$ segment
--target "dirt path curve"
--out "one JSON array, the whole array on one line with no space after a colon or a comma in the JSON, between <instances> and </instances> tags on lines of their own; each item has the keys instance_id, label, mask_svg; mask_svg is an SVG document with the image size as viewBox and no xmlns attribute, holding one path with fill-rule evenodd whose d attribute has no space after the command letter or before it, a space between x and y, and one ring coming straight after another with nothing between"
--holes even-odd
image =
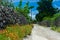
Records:
<instances>
[{"instance_id":1,"label":"dirt path curve","mask_svg":"<svg viewBox=\"0 0 60 40\"><path fill-rule=\"evenodd\" d=\"M43 27L36 24L34 24L34 27L32 31L31 36L27 36L29 37L22 39L25 40L60 40L60 33L58 33L54 31L50 30L50 28Z\"/></svg>"}]
</instances>

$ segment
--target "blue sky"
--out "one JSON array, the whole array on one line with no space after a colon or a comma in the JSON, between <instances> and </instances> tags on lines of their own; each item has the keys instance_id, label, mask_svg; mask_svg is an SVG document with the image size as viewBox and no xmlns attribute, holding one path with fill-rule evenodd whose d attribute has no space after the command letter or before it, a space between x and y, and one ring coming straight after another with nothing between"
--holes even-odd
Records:
<instances>
[{"instance_id":1,"label":"blue sky","mask_svg":"<svg viewBox=\"0 0 60 40\"><path fill-rule=\"evenodd\" d=\"M28 2L26 1L32 2L36 2L40 0L32 0L34 1L30 0L23 0L23 2ZM13 0L13 2L19 2L21 0Z\"/></svg>"},{"instance_id":2,"label":"blue sky","mask_svg":"<svg viewBox=\"0 0 60 40\"><path fill-rule=\"evenodd\" d=\"M38 7L37 2L38 1L40 0L32 0L34 1L30 0L23 0L23 5L28 1L31 3L28 5L33 6L35 7L32 9L33 19L35 19L35 15L39 12L35 9ZM60 0L55 0L53 1L53 5L55 8L59 8L60 10ZM15 6L17 6L19 1L21 0L13 0ZM31 16L31 12L29 15Z\"/></svg>"}]
</instances>

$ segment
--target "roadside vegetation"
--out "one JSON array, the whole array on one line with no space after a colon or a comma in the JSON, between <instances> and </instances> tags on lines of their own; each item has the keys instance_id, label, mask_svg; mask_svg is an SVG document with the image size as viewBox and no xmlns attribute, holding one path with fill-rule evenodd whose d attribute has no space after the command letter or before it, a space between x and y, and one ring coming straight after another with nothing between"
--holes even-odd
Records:
<instances>
[{"instance_id":1,"label":"roadside vegetation","mask_svg":"<svg viewBox=\"0 0 60 40\"><path fill-rule=\"evenodd\" d=\"M56 14L55 14L53 18L52 17L52 22L53 22L55 23L50 25L52 26L51 29L56 31L59 32L60 32L60 12Z\"/></svg>"},{"instance_id":2,"label":"roadside vegetation","mask_svg":"<svg viewBox=\"0 0 60 40\"><path fill-rule=\"evenodd\" d=\"M36 4L40 5L37 7L37 10L40 12L36 15L36 19L38 23L39 24L43 26L50 27L51 27L52 30L60 32L60 10L58 8L54 8L52 5L53 0L41 0ZM42 4L43 4L43 5L42 6Z\"/></svg>"},{"instance_id":3,"label":"roadside vegetation","mask_svg":"<svg viewBox=\"0 0 60 40\"><path fill-rule=\"evenodd\" d=\"M32 25L27 24L29 25L21 25L23 26L19 25L15 24L17 25L11 25L7 26L7 28L3 30L0 30L0 39L3 40L23 40L24 36L25 38L26 36L31 34L32 29Z\"/></svg>"},{"instance_id":4,"label":"roadside vegetation","mask_svg":"<svg viewBox=\"0 0 60 40\"><path fill-rule=\"evenodd\" d=\"M16 7L14 6L12 0L8 1L10 0L0 0L0 40L23 40L24 37L27 37L27 35L30 35L32 31L32 27L33 29L31 22L31 18L32 17L28 16L30 12L30 11L33 7L32 5L30 8L29 3L29 2L26 3L23 8L21 8L22 6L22 0L20 0L19 5Z\"/></svg>"},{"instance_id":5,"label":"roadside vegetation","mask_svg":"<svg viewBox=\"0 0 60 40\"><path fill-rule=\"evenodd\" d=\"M29 16L30 10L35 7L34 6L29 6L29 2L26 2L26 4L24 6L22 4L23 1L22 0L20 0L19 4L17 6L14 6L14 5L13 3L12 0L9 1L8 0L0 0L0 38L1 40L23 40L24 37L27 37L27 35L30 35L32 31L33 25L32 25L33 23L37 23L43 26L51 27L51 29L58 32L60 32L60 13L59 10L57 8L55 8L52 5L53 0L41 0L37 4L38 4L37 10L38 10L38 14L36 14L36 20L32 20L32 17ZM43 5L42 5L43 4ZM23 7L22 7L23 6Z\"/></svg>"},{"instance_id":6,"label":"roadside vegetation","mask_svg":"<svg viewBox=\"0 0 60 40\"><path fill-rule=\"evenodd\" d=\"M60 33L60 27L54 27L56 26L50 28L55 31Z\"/></svg>"},{"instance_id":7,"label":"roadside vegetation","mask_svg":"<svg viewBox=\"0 0 60 40\"><path fill-rule=\"evenodd\" d=\"M54 16L52 18L48 17L44 17L43 21L44 20L50 21L49 22L49 24L52 30L59 32L60 32L60 12L56 14L54 14ZM46 25L48 25L47 23Z\"/></svg>"}]
</instances>

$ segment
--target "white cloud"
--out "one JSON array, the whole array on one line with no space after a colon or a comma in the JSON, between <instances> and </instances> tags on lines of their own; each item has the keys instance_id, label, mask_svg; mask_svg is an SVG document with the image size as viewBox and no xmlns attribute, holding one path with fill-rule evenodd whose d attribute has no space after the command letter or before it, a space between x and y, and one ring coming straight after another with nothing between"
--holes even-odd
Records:
<instances>
[{"instance_id":1,"label":"white cloud","mask_svg":"<svg viewBox=\"0 0 60 40\"><path fill-rule=\"evenodd\" d=\"M32 19L35 19L35 17L38 12L39 11L35 10L33 11L32 12ZM31 11L29 15L30 17L31 15Z\"/></svg>"},{"instance_id":2,"label":"white cloud","mask_svg":"<svg viewBox=\"0 0 60 40\"><path fill-rule=\"evenodd\" d=\"M35 19L35 16L37 15L33 15L32 19Z\"/></svg>"},{"instance_id":3,"label":"white cloud","mask_svg":"<svg viewBox=\"0 0 60 40\"><path fill-rule=\"evenodd\" d=\"M39 12L36 10L32 11L29 12L32 13L34 15L35 15Z\"/></svg>"},{"instance_id":4,"label":"white cloud","mask_svg":"<svg viewBox=\"0 0 60 40\"><path fill-rule=\"evenodd\" d=\"M53 0L53 2L58 1L60 1L60 0Z\"/></svg>"},{"instance_id":5,"label":"white cloud","mask_svg":"<svg viewBox=\"0 0 60 40\"><path fill-rule=\"evenodd\" d=\"M58 7L59 8L60 10L60 7Z\"/></svg>"},{"instance_id":6,"label":"white cloud","mask_svg":"<svg viewBox=\"0 0 60 40\"><path fill-rule=\"evenodd\" d=\"M32 15L32 19L35 19L35 16L37 15ZM31 14L28 15L31 17Z\"/></svg>"}]
</instances>

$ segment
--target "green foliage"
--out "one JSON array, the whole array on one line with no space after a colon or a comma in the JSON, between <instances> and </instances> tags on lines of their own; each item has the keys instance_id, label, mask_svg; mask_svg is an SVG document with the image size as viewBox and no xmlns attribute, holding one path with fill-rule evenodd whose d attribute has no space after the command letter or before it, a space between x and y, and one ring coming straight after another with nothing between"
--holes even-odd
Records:
<instances>
[{"instance_id":1,"label":"green foliage","mask_svg":"<svg viewBox=\"0 0 60 40\"><path fill-rule=\"evenodd\" d=\"M43 20L51 20L51 18L49 17L44 17Z\"/></svg>"},{"instance_id":2,"label":"green foliage","mask_svg":"<svg viewBox=\"0 0 60 40\"><path fill-rule=\"evenodd\" d=\"M51 19L50 17L51 22L53 22L58 18L60 17L60 12L55 14L54 15Z\"/></svg>"},{"instance_id":3,"label":"green foliage","mask_svg":"<svg viewBox=\"0 0 60 40\"><path fill-rule=\"evenodd\" d=\"M55 14L54 13L53 17L45 17L44 16L43 21L45 20L49 20L51 22L51 26L56 26L52 24L54 23L52 22L57 22L54 20L58 20L56 19L60 17L60 12Z\"/></svg>"},{"instance_id":4,"label":"green foliage","mask_svg":"<svg viewBox=\"0 0 60 40\"><path fill-rule=\"evenodd\" d=\"M15 9L18 13L20 16L21 14L25 16L28 22L32 21L31 20L31 17L29 15L30 11L33 7L34 6L29 6L29 2L27 2L24 6L23 8L22 5L22 0L20 0L19 4Z\"/></svg>"},{"instance_id":5,"label":"green foliage","mask_svg":"<svg viewBox=\"0 0 60 40\"><path fill-rule=\"evenodd\" d=\"M23 16L28 16L29 12L30 14L30 9L34 8L33 7L32 5L30 8L29 3L28 1L24 6L23 8L22 5L22 0L18 3L20 4L16 7L16 11L20 12L18 13L25 15Z\"/></svg>"},{"instance_id":6,"label":"green foliage","mask_svg":"<svg viewBox=\"0 0 60 40\"><path fill-rule=\"evenodd\" d=\"M32 20L32 23L37 23L37 20Z\"/></svg>"},{"instance_id":7,"label":"green foliage","mask_svg":"<svg viewBox=\"0 0 60 40\"><path fill-rule=\"evenodd\" d=\"M52 3L53 0L42 0L38 2L39 7L38 5L37 9L39 12L40 13L36 15L37 22L38 21L42 21L44 17L54 17L52 16L58 12L57 9L53 8ZM42 4L43 4L43 5L42 6Z\"/></svg>"},{"instance_id":8,"label":"green foliage","mask_svg":"<svg viewBox=\"0 0 60 40\"><path fill-rule=\"evenodd\" d=\"M52 18L48 17L44 17L43 20L43 21L46 20L50 20L51 24L50 25L52 30L59 32L60 32L60 26L56 26L57 24L54 25L55 22L56 24L56 21L59 17L60 19L60 12L55 14L54 14Z\"/></svg>"},{"instance_id":9,"label":"green foliage","mask_svg":"<svg viewBox=\"0 0 60 40\"><path fill-rule=\"evenodd\" d=\"M20 0L18 7L22 8L22 0Z\"/></svg>"},{"instance_id":10,"label":"green foliage","mask_svg":"<svg viewBox=\"0 0 60 40\"><path fill-rule=\"evenodd\" d=\"M56 27L51 27L52 30L56 30Z\"/></svg>"},{"instance_id":11,"label":"green foliage","mask_svg":"<svg viewBox=\"0 0 60 40\"><path fill-rule=\"evenodd\" d=\"M4 31L3 29L1 33L1 31L0 29L1 34L0 32L0 39L3 40L23 40L23 38L30 34L31 34L32 29L32 25L22 25L24 26L16 25L12 25L8 26Z\"/></svg>"},{"instance_id":12,"label":"green foliage","mask_svg":"<svg viewBox=\"0 0 60 40\"><path fill-rule=\"evenodd\" d=\"M54 20L59 17L60 17L60 12L55 14L54 15L52 19L53 20Z\"/></svg>"},{"instance_id":13,"label":"green foliage","mask_svg":"<svg viewBox=\"0 0 60 40\"><path fill-rule=\"evenodd\" d=\"M0 34L0 39L3 40L9 40L9 38L7 38L7 36L3 34L1 36Z\"/></svg>"},{"instance_id":14,"label":"green foliage","mask_svg":"<svg viewBox=\"0 0 60 40\"><path fill-rule=\"evenodd\" d=\"M0 3L0 5L12 7L14 8L14 6L12 0L1 0Z\"/></svg>"},{"instance_id":15,"label":"green foliage","mask_svg":"<svg viewBox=\"0 0 60 40\"><path fill-rule=\"evenodd\" d=\"M57 22L60 17L60 12L55 14L54 15L51 19L52 24L54 21L55 23L55 25L51 24L52 25L54 26L57 25L56 22ZM59 26L57 26L57 27L58 27Z\"/></svg>"},{"instance_id":16,"label":"green foliage","mask_svg":"<svg viewBox=\"0 0 60 40\"><path fill-rule=\"evenodd\" d=\"M51 29L55 31L60 32L60 27L51 27Z\"/></svg>"}]
</instances>

